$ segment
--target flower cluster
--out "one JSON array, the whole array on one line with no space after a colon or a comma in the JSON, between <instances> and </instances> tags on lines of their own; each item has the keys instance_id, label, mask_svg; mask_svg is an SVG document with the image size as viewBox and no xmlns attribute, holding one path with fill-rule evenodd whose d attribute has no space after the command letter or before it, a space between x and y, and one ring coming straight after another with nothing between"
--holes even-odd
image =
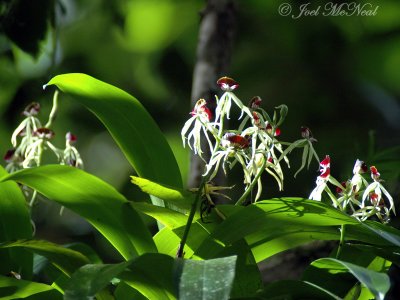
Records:
<instances>
[{"instance_id":1,"label":"flower cluster","mask_svg":"<svg viewBox=\"0 0 400 300\"><path fill-rule=\"evenodd\" d=\"M310 199L321 201L322 193L326 192L335 207L350 214L360 220L364 221L373 216L377 216L379 220L385 223L389 221L391 211L395 214L394 202L392 197L382 184L382 180L380 178L380 174L374 165L369 168L372 180L370 184L362 175L368 172L368 168L364 161L357 159L353 169L353 177L350 179L341 183L331 176L330 171L330 158L328 154L320 164L320 170L321 174L317 177L316 186L308 198ZM329 182L336 187L336 194L332 192L327 184Z\"/></svg>"},{"instance_id":2,"label":"flower cluster","mask_svg":"<svg viewBox=\"0 0 400 300\"><path fill-rule=\"evenodd\" d=\"M191 113L191 117L184 125L181 133L184 146L188 144L191 149L204 160L201 140L204 135L212 156L206 163L204 176L209 180L213 179L221 168L225 174L236 165L240 166L244 174L245 194L257 184L257 190L255 201L261 196L262 187L261 174L265 171L271 175L276 181L280 190L282 190L284 177L281 165L282 159L289 166L288 153L295 148L305 146L305 141L316 141L310 138L301 140L303 143L298 143L288 151L283 149L284 142L277 140L281 134L280 126L286 117L288 110L286 104L276 107L272 118L261 106L262 100L259 96L252 97L248 105L244 105L242 101L233 93L240 85L230 77L222 77L217 82L223 92L222 97L216 97L215 119L205 99L199 99ZM226 120L230 118L232 105L236 105L241 113L239 117L240 123L238 129L227 129ZM243 199L239 199L240 204Z\"/></svg>"},{"instance_id":3,"label":"flower cluster","mask_svg":"<svg viewBox=\"0 0 400 300\"><path fill-rule=\"evenodd\" d=\"M54 118L56 110L56 99L48 122L43 126L37 116L40 111L40 104L35 102L32 103L25 108L22 114L25 118L14 131L12 135L11 141L13 148L7 151L3 159L7 162L6 170L11 173L21 169L33 167L42 165L43 155L48 152L53 153L56 159L59 164L69 165L80 168L84 165L78 151L73 145L76 141L76 136L70 133L66 133L66 145L64 150L58 148L51 142L55 135L54 131L50 129L51 124Z\"/></svg>"}]
</instances>

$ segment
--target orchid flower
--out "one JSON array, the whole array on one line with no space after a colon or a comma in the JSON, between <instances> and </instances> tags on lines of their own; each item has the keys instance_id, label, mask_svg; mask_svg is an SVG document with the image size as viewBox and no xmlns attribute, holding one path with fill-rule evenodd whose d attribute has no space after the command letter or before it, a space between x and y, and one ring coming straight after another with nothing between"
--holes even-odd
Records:
<instances>
[{"instance_id":1,"label":"orchid flower","mask_svg":"<svg viewBox=\"0 0 400 300\"><path fill-rule=\"evenodd\" d=\"M217 82L221 89L224 93L219 99L217 98L216 116L215 121L220 122L226 116L228 120L230 117L230 112L232 104L232 101L238 106L241 112L239 119L241 119L244 112L251 117L251 113L248 107L245 106L242 102L233 92L239 85L235 80L229 77L221 77Z\"/></svg>"},{"instance_id":2,"label":"orchid flower","mask_svg":"<svg viewBox=\"0 0 400 300\"><path fill-rule=\"evenodd\" d=\"M324 191L327 186L327 183L329 179L330 175L330 156L328 155L327 154L324 160L320 162L320 170L319 170L321 174L317 177L316 184L316 186L309 196L309 199L314 200L321 201L322 196L322 192Z\"/></svg>"},{"instance_id":3,"label":"orchid flower","mask_svg":"<svg viewBox=\"0 0 400 300\"><path fill-rule=\"evenodd\" d=\"M190 113L192 117L186 122L181 131L181 134L184 148L187 140L189 147L197 154L202 158L203 152L201 148L201 137L202 131L206 138L211 152L213 148L213 144L210 139L207 132L209 130L212 134L216 134L216 128L210 123L212 118L212 114L206 103L205 99L201 99L197 101L192 112ZM193 129L188 133L189 129L193 124Z\"/></svg>"}]
</instances>

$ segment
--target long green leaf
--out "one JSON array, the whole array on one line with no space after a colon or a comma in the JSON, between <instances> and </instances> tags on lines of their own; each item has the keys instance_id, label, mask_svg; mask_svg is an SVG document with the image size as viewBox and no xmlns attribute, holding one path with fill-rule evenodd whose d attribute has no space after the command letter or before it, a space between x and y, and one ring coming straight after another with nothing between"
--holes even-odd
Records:
<instances>
[{"instance_id":1,"label":"long green leaf","mask_svg":"<svg viewBox=\"0 0 400 300\"><path fill-rule=\"evenodd\" d=\"M131 202L131 204L134 209L154 218L165 226L171 229L178 228L182 226L186 225L187 219L188 217L184 214L167 208L154 205L144 202Z\"/></svg>"},{"instance_id":2,"label":"long green leaf","mask_svg":"<svg viewBox=\"0 0 400 300\"><path fill-rule=\"evenodd\" d=\"M90 299L108 285L112 279L118 277L125 283L149 299L176 299L173 283L174 259L168 255L155 254L145 254L130 261L114 264L91 264L83 266L73 274L67 285L65 292L65 300L83 300Z\"/></svg>"},{"instance_id":3,"label":"long green leaf","mask_svg":"<svg viewBox=\"0 0 400 300\"><path fill-rule=\"evenodd\" d=\"M190 210L190 209L195 197L193 193L182 189L179 189L153 182L147 179L131 176L132 182L140 188L144 192L154 196L161 199L170 204L174 205L174 206L186 211Z\"/></svg>"},{"instance_id":4,"label":"long green leaf","mask_svg":"<svg viewBox=\"0 0 400 300\"><path fill-rule=\"evenodd\" d=\"M78 73L72 73L55 76L46 85L56 85L60 90L73 96L73 100L77 101L85 106L96 115L108 130L127 158L138 174L142 177L147 178L153 181L178 187L182 187L182 181L178 165L170 147L155 121L154 120L139 101L124 91L118 88L87 75Z\"/></svg>"},{"instance_id":5,"label":"long green leaf","mask_svg":"<svg viewBox=\"0 0 400 300\"><path fill-rule=\"evenodd\" d=\"M73 274L66 287L64 295L64 300L82 300L93 299L94 296L109 284L112 279L117 276L129 266L133 261L127 261L122 263L116 264L88 264L82 267Z\"/></svg>"},{"instance_id":6,"label":"long green leaf","mask_svg":"<svg viewBox=\"0 0 400 300\"><path fill-rule=\"evenodd\" d=\"M48 285L29 281L21 280L3 276L0 275L0 299L5 300L21 299L28 298L34 300L57 300L62 299L62 294L55 289Z\"/></svg>"},{"instance_id":7,"label":"long green leaf","mask_svg":"<svg viewBox=\"0 0 400 300\"><path fill-rule=\"evenodd\" d=\"M227 216L226 220L219 224L197 249L195 255L205 259L217 256L226 247L241 239L245 238L252 250L257 262L267 258L275 254L300 245L317 240L336 240L340 239L339 225L346 224L346 240L354 240L381 246L394 246L399 236L399 231L390 227L368 222L368 227L351 217L326 204L316 201L297 198L280 198L261 201L256 204L245 207L218 206L219 210ZM371 230L371 226L377 226L375 230Z\"/></svg>"},{"instance_id":8,"label":"long green leaf","mask_svg":"<svg viewBox=\"0 0 400 300\"><path fill-rule=\"evenodd\" d=\"M349 272L355 277L364 285L375 295L375 299L383 300L390 287L390 280L388 274L381 273L367 269L351 263L331 258L325 258L314 261L312 264L315 267L328 270L330 272Z\"/></svg>"},{"instance_id":9,"label":"long green leaf","mask_svg":"<svg viewBox=\"0 0 400 300\"><path fill-rule=\"evenodd\" d=\"M45 257L59 269L68 275L72 274L75 270L89 262L88 258L79 252L72 250L50 242L41 240L21 240L13 242L0 245L0 248L22 248Z\"/></svg>"},{"instance_id":10,"label":"long green leaf","mask_svg":"<svg viewBox=\"0 0 400 300\"><path fill-rule=\"evenodd\" d=\"M98 178L79 169L66 166L54 165L49 165L40 167L22 170L14 173L2 179L5 180L14 180L22 183L35 189L47 197L74 211L83 217L105 236L105 237L121 254L125 259L129 259L146 252L156 252L156 248L149 231L136 211L132 208L127 200L111 186Z\"/></svg>"},{"instance_id":11,"label":"long green leaf","mask_svg":"<svg viewBox=\"0 0 400 300\"><path fill-rule=\"evenodd\" d=\"M308 230L312 227L328 227L332 226L337 227L342 224L358 224L358 221L331 207L319 202L315 201L298 198L280 198L261 201L256 204L245 207L234 211L230 208L225 212L226 205L219 207L222 212L228 216L226 220L219 224L211 234L200 247L196 253L201 257L209 257L215 255L222 250L222 248L257 232L263 233L258 236L260 242L279 237L279 233L289 226L296 227L298 231L303 228ZM314 240L311 233L306 240L302 240L302 243ZM259 241L252 239L250 242L254 244Z\"/></svg>"},{"instance_id":12,"label":"long green leaf","mask_svg":"<svg viewBox=\"0 0 400 300\"><path fill-rule=\"evenodd\" d=\"M145 254L133 261L129 268L131 271L122 273L120 277L123 280L129 285L134 288L149 299L159 299L161 300L176 299L176 289L174 285L174 280L177 275L173 273L177 268L176 266L177 262L172 257L162 254Z\"/></svg>"},{"instance_id":13,"label":"long green leaf","mask_svg":"<svg viewBox=\"0 0 400 300\"><path fill-rule=\"evenodd\" d=\"M32 237L32 226L30 222L30 217L25 198L17 184L13 182L4 182L0 184L0 243L20 239L28 239ZM33 255L20 249L5 249L0 251L0 274L6 274L12 271L20 273L25 278L30 278L32 274L33 260ZM8 174L1 165L0 167L0 178Z\"/></svg>"},{"instance_id":14,"label":"long green leaf","mask_svg":"<svg viewBox=\"0 0 400 300\"><path fill-rule=\"evenodd\" d=\"M207 299L217 299L221 300L229 298L235 274L236 256L227 257L201 261L195 260L186 260L184 261L182 273L179 284L179 299L185 300L200 299L206 300Z\"/></svg>"}]
</instances>

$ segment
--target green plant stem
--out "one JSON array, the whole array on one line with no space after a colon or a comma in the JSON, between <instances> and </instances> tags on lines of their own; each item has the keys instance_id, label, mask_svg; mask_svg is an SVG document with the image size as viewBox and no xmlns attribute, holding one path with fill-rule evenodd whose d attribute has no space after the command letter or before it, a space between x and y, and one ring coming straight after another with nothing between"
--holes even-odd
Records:
<instances>
[{"instance_id":1,"label":"green plant stem","mask_svg":"<svg viewBox=\"0 0 400 300\"><path fill-rule=\"evenodd\" d=\"M49 115L49 119L45 126L45 128L50 128L52 125L56 117L58 108L58 96L59 92L60 91L56 90L53 97L53 105L51 111Z\"/></svg>"},{"instance_id":2,"label":"green plant stem","mask_svg":"<svg viewBox=\"0 0 400 300\"><path fill-rule=\"evenodd\" d=\"M342 224L340 229L341 233L340 240L338 248L336 255L336 259L339 259L344 245L345 239L345 224Z\"/></svg>"},{"instance_id":3,"label":"green plant stem","mask_svg":"<svg viewBox=\"0 0 400 300\"><path fill-rule=\"evenodd\" d=\"M235 204L236 205L241 205L245 200L248 195L252 190L260 177L262 174L265 168L267 160L263 156L263 162L262 166L254 178L251 183L240 198L238 200Z\"/></svg>"},{"instance_id":4,"label":"green plant stem","mask_svg":"<svg viewBox=\"0 0 400 300\"><path fill-rule=\"evenodd\" d=\"M207 181L209 177L208 173L207 175L202 177L202 181L201 181L199 189L197 193L194 201L192 204L191 209L185 228L182 238L180 242L176 256L176 257L181 258L183 258L184 254L184 247L186 243L189 233L198 205L202 192Z\"/></svg>"}]
</instances>

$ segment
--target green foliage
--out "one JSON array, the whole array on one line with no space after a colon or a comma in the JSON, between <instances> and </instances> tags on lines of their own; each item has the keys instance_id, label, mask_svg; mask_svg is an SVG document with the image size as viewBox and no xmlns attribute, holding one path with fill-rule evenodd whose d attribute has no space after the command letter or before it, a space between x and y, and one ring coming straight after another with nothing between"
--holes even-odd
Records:
<instances>
[{"instance_id":1,"label":"green foliage","mask_svg":"<svg viewBox=\"0 0 400 300\"><path fill-rule=\"evenodd\" d=\"M226 188L205 183L194 192L185 191L182 187L181 175L171 150L156 123L136 99L119 89L84 74L64 74L50 80L49 85L54 84L91 110L105 125L140 177L132 176L132 182L152 197L153 203L129 201L113 187L95 176L76 168L59 165L51 165L29 168L10 174L1 169L0 198L1 211L0 256L6 263L1 265L2 276L11 271L23 273L23 280L0 276L0 295L5 299L25 298L40 299L157 299L339 299L345 297L372 297L383 299L391 286L387 274L388 266L399 263L400 231L389 226L372 221L363 222L325 203L296 197L269 198L247 206L235 205L215 205L210 196ZM121 255L115 263L103 264L91 247L79 245L59 245L31 238L29 213L25 206L22 193L15 182L34 189L50 200L69 208L94 226ZM302 280L279 281L263 287L257 263L284 251L317 240L340 240L336 258L325 258L313 261L304 274ZM32 251L36 257L36 261L47 260L55 267L46 269L50 274L48 284L30 281L32 272ZM142 219L143 215L150 216L165 226L152 236ZM207 213L199 212L200 203L209 205ZM280 108L280 117L286 117L286 106ZM43 269L36 262L35 270L40 273ZM17 216L19 221L16 227L13 222ZM282 158L289 152L281 150ZM259 177L252 173L254 183ZM238 102L234 95L227 95ZM216 136L222 138L222 131ZM282 123L275 117L275 122Z\"/></svg>"},{"instance_id":2,"label":"green foliage","mask_svg":"<svg viewBox=\"0 0 400 300\"><path fill-rule=\"evenodd\" d=\"M24 195L15 182L2 182L0 185L0 243L20 239L28 239L32 237L32 227L30 222L30 218L28 210L26 206L26 201ZM9 248L0 250L0 274L5 275L12 271L19 273L25 278L31 278L32 274L32 268L33 258L31 254L17 249ZM0 165L0 177L7 175L7 172Z\"/></svg>"},{"instance_id":3,"label":"green foliage","mask_svg":"<svg viewBox=\"0 0 400 300\"><path fill-rule=\"evenodd\" d=\"M228 299L229 297L235 272L236 255L228 257L203 261L189 260L184 261L182 274L179 286L179 299Z\"/></svg>"},{"instance_id":4,"label":"green foliage","mask_svg":"<svg viewBox=\"0 0 400 300\"><path fill-rule=\"evenodd\" d=\"M79 169L66 166L51 165L35 168L22 170L8 176L7 178L13 180L20 182L35 189L50 199L74 211L83 217L102 233L124 258L128 259L147 252L155 252L156 250L148 230L145 226L142 220L135 210L131 207L123 195L119 193L112 187L98 178Z\"/></svg>"}]
</instances>

